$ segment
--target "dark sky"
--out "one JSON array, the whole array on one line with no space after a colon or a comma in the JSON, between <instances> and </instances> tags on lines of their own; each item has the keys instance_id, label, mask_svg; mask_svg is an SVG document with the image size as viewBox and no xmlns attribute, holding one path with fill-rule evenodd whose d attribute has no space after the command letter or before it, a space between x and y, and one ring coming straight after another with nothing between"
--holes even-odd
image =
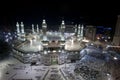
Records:
<instances>
[{"instance_id":1,"label":"dark sky","mask_svg":"<svg viewBox=\"0 0 120 80\"><path fill-rule=\"evenodd\" d=\"M117 15L120 14L120 9L118 7L114 8L113 7L111 4L102 4L92 3L92 4L88 2L89 3L83 2L77 2L80 0L72 0L74 1L67 0L69 1L55 0L43 1L39 0L40 2L33 0L23 0L25 1L19 0L21 1L17 0L12 2L5 1L0 3L0 25L7 25L5 26L11 25L15 25L17 20L18 21L21 22L22 20L25 24L29 24L36 23L41 24L43 18L45 18L47 20L48 24L52 24L52 25L56 24L60 24L62 19L64 18L69 25L69 22L71 22L87 24L99 25L112 26L112 28L115 24L117 19Z\"/></svg>"}]
</instances>

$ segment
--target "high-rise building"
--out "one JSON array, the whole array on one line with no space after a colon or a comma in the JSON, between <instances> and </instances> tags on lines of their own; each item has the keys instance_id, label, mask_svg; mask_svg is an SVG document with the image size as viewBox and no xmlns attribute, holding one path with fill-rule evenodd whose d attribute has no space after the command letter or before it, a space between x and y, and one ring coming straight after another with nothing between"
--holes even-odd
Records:
<instances>
[{"instance_id":1,"label":"high-rise building","mask_svg":"<svg viewBox=\"0 0 120 80\"><path fill-rule=\"evenodd\" d=\"M94 42L96 35L96 30L95 26L88 25L90 26L86 26L85 33L85 37L90 40L93 40Z\"/></svg>"},{"instance_id":2,"label":"high-rise building","mask_svg":"<svg viewBox=\"0 0 120 80\"><path fill-rule=\"evenodd\" d=\"M113 39L113 44L118 46L119 45L120 47L120 15L118 15L118 17L116 25L115 33Z\"/></svg>"}]
</instances>

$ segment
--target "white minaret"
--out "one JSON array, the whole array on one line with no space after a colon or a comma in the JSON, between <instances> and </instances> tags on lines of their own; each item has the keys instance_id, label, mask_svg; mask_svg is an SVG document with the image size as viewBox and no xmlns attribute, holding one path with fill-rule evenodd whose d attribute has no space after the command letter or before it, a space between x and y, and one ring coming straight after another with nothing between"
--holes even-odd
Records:
<instances>
[{"instance_id":1,"label":"white minaret","mask_svg":"<svg viewBox=\"0 0 120 80\"><path fill-rule=\"evenodd\" d=\"M61 28L65 29L65 23L63 19L62 21Z\"/></svg>"},{"instance_id":2,"label":"white minaret","mask_svg":"<svg viewBox=\"0 0 120 80\"><path fill-rule=\"evenodd\" d=\"M82 24L81 29L81 37L83 37L83 32L84 26Z\"/></svg>"},{"instance_id":3,"label":"white minaret","mask_svg":"<svg viewBox=\"0 0 120 80\"><path fill-rule=\"evenodd\" d=\"M34 24L32 24L32 33L35 33L34 26Z\"/></svg>"},{"instance_id":4,"label":"white minaret","mask_svg":"<svg viewBox=\"0 0 120 80\"><path fill-rule=\"evenodd\" d=\"M77 38L78 37L82 36L81 35L81 25L79 23L78 28Z\"/></svg>"},{"instance_id":5,"label":"white minaret","mask_svg":"<svg viewBox=\"0 0 120 80\"><path fill-rule=\"evenodd\" d=\"M76 37L77 35L77 24L74 26L74 31Z\"/></svg>"},{"instance_id":6,"label":"white minaret","mask_svg":"<svg viewBox=\"0 0 120 80\"><path fill-rule=\"evenodd\" d=\"M47 20L43 19L42 26L42 31L45 36L47 31L47 26L46 21Z\"/></svg>"},{"instance_id":7,"label":"white minaret","mask_svg":"<svg viewBox=\"0 0 120 80\"><path fill-rule=\"evenodd\" d=\"M21 24L21 33L24 33L24 25L22 21Z\"/></svg>"},{"instance_id":8,"label":"white minaret","mask_svg":"<svg viewBox=\"0 0 120 80\"><path fill-rule=\"evenodd\" d=\"M20 27L18 26L20 26L18 22L16 24L17 30L17 34L21 33L20 32Z\"/></svg>"},{"instance_id":9,"label":"white minaret","mask_svg":"<svg viewBox=\"0 0 120 80\"><path fill-rule=\"evenodd\" d=\"M75 25L75 34L77 31L77 25Z\"/></svg>"},{"instance_id":10,"label":"white minaret","mask_svg":"<svg viewBox=\"0 0 120 80\"><path fill-rule=\"evenodd\" d=\"M65 40L64 36L65 28L65 23L63 19L62 21L60 29L61 35L61 40L64 41Z\"/></svg>"},{"instance_id":11,"label":"white minaret","mask_svg":"<svg viewBox=\"0 0 120 80\"><path fill-rule=\"evenodd\" d=\"M65 30L65 24L64 20L62 20L61 27L61 33L64 34Z\"/></svg>"},{"instance_id":12,"label":"white minaret","mask_svg":"<svg viewBox=\"0 0 120 80\"><path fill-rule=\"evenodd\" d=\"M43 28L47 28L46 20L44 19L43 18L42 27Z\"/></svg>"},{"instance_id":13,"label":"white minaret","mask_svg":"<svg viewBox=\"0 0 120 80\"><path fill-rule=\"evenodd\" d=\"M39 25L37 23L36 27L37 25L37 33L39 33Z\"/></svg>"}]
</instances>

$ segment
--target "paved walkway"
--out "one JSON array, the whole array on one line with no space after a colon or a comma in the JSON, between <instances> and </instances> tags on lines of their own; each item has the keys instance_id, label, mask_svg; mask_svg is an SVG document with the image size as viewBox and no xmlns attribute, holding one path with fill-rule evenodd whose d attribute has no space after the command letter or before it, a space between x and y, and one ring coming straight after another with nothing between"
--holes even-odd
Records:
<instances>
[{"instance_id":1,"label":"paved walkway","mask_svg":"<svg viewBox=\"0 0 120 80\"><path fill-rule=\"evenodd\" d=\"M71 75L71 76L67 74L64 71L66 70L70 72L71 73L73 73L74 69L74 65L76 64L70 63L71 64L56 65L46 66L42 65L36 66L30 66L30 64L24 64L15 59L11 57L11 58L6 59L2 61L0 61L0 80L9 80L18 79L22 80L26 79L31 80L29 79L36 80L54 80L52 79L57 80L84 80L80 78L80 76L74 79L73 79L69 77L73 76L75 77L77 75ZM66 78L66 74L68 77L69 78Z\"/></svg>"}]
</instances>

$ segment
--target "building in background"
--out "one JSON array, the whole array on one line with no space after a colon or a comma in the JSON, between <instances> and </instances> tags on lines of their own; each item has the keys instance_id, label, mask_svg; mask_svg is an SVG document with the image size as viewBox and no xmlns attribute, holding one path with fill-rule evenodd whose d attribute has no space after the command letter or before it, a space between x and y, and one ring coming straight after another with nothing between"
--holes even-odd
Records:
<instances>
[{"instance_id":1,"label":"building in background","mask_svg":"<svg viewBox=\"0 0 120 80\"><path fill-rule=\"evenodd\" d=\"M89 26L86 26L85 31L85 36L87 39L95 41L96 35L96 27L91 25L87 25Z\"/></svg>"},{"instance_id":2,"label":"building in background","mask_svg":"<svg viewBox=\"0 0 120 80\"><path fill-rule=\"evenodd\" d=\"M115 32L113 40L113 44L118 46L119 45L120 47L120 15L118 15L118 20L117 20Z\"/></svg>"}]
</instances>

